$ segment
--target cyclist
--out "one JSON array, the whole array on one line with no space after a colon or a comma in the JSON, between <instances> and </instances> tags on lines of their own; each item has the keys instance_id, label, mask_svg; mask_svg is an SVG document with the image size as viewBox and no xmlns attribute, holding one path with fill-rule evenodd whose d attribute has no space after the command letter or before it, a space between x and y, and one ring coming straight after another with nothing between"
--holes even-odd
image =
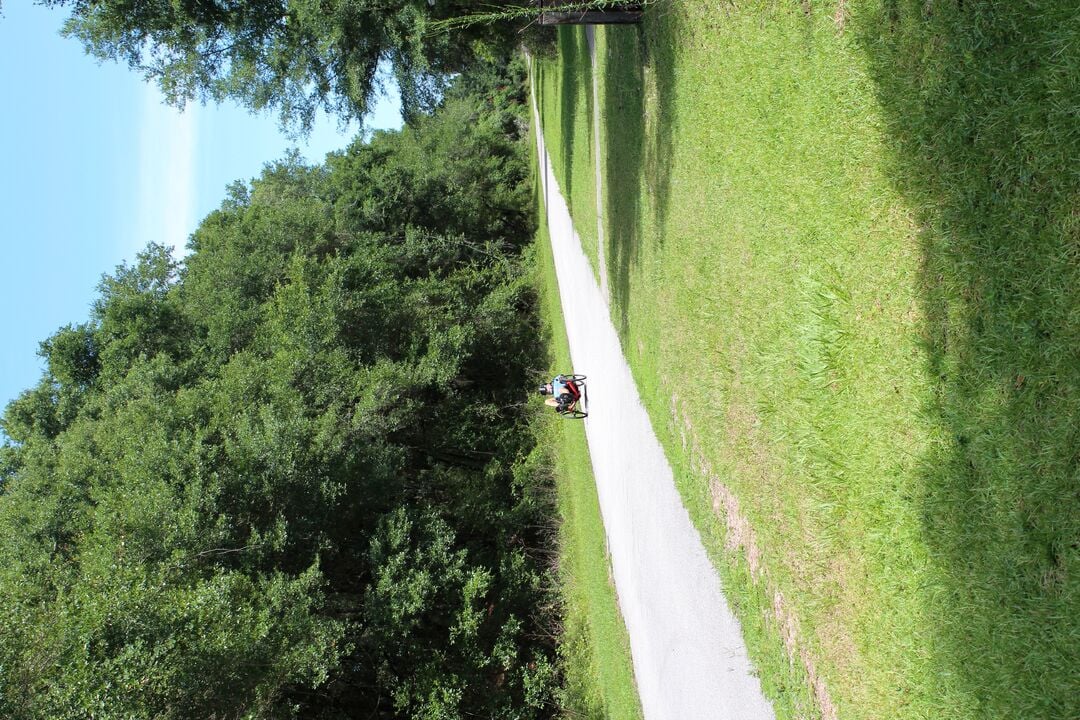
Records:
<instances>
[{"instance_id":1,"label":"cyclist","mask_svg":"<svg viewBox=\"0 0 1080 720\"><path fill-rule=\"evenodd\" d=\"M539 394L549 396L545 400L545 404L556 408L558 412L564 412L570 410L580 396L580 391L570 379L560 374L553 378L552 382L539 386L538 390Z\"/></svg>"}]
</instances>

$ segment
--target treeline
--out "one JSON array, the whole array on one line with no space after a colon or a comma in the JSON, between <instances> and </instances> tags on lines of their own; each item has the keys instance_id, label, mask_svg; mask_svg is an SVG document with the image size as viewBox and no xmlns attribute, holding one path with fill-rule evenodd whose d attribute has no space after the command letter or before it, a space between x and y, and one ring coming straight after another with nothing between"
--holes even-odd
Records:
<instances>
[{"instance_id":1,"label":"treeline","mask_svg":"<svg viewBox=\"0 0 1080 720\"><path fill-rule=\"evenodd\" d=\"M451 77L484 62L504 64L516 54L521 43L550 44L553 37L536 26L535 0L309 0L261 0L137 2L130 0L37 0L40 4L69 11L63 33L77 40L96 58L124 63L158 85L167 100L181 106L190 100L231 100L255 110L277 109L285 127L309 130L319 109L345 119L362 119L383 83L379 72L388 67L400 92L404 116L409 120L436 106ZM477 13L502 16L498 21L470 22L466 18ZM451 28L443 23L461 19Z\"/></svg>"},{"instance_id":2,"label":"treeline","mask_svg":"<svg viewBox=\"0 0 1080 720\"><path fill-rule=\"evenodd\" d=\"M88 323L64 327L42 344L45 377L5 409L0 506L0 716L7 718L535 718L556 713L555 616L543 558L550 543L547 481L524 402L535 370L545 364L527 255L533 229L525 158L523 66L460 76L436 112L398 133L378 133L312 168L291 157L267 167L258 181L232 186L223 205L200 224L182 264L156 244L103 280Z\"/></svg>"}]
</instances>

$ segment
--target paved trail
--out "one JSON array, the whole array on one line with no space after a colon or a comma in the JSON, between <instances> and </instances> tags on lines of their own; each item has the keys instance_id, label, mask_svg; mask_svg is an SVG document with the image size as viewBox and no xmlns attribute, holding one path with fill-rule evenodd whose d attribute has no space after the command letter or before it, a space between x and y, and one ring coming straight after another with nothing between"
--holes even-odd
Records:
<instances>
[{"instance_id":1,"label":"paved trail","mask_svg":"<svg viewBox=\"0 0 1080 720\"><path fill-rule=\"evenodd\" d=\"M587 373L591 414L585 423L620 606L629 633L636 679L646 720L773 720L774 714L749 663L739 627L721 592L720 582L674 486L672 472L641 403L601 290L597 285L552 172L533 106L548 223L575 373Z\"/></svg>"}]
</instances>

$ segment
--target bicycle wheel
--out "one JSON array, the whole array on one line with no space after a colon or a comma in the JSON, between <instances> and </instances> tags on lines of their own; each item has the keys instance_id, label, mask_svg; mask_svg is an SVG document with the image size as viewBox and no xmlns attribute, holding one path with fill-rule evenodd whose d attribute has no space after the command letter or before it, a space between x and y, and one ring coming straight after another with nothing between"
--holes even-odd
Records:
<instances>
[{"instance_id":1,"label":"bicycle wheel","mask_svg":"<svg viewBox=\"0 0 1080 720\"><path fill-rule=\"evenodd\" d=\"M565 375L563 376L566 380L576 382L585 380L587 376L582 374L576 374L572 375Z\"/></svg>"}]
</instances>

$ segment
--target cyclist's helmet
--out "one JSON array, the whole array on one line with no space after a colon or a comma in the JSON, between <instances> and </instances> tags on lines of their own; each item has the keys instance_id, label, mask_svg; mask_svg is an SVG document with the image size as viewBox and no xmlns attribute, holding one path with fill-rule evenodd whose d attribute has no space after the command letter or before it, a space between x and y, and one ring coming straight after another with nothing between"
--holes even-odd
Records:
<instances>
[{"instance_id":1,"label":"cyclist's helmet","mask_svg":"<svg viewBox=\"0 0 1080 720\"><path fill-rule=\"evenodd\" d=\"M547 395L550 393L549 386L546 384L538 386L538 393L541 395Z\"/></svg>"}]
</instances>

